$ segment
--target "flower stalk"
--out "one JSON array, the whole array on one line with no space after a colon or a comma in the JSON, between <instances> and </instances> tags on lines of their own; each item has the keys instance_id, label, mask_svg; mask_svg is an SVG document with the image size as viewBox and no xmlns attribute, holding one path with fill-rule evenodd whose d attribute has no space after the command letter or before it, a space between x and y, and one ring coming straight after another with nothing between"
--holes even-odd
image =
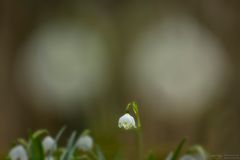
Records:
<instances>
[{"instance_id":1,"label":"flower stalk","mask_svg":"<svg viewBox=\"0 0 240 160\"><path fill-rule=\"evenodd\" d=\"M137 135L138 149L139 158L140 160L142 159L143 145L142 135L142 131L141 127L142 129L141 121L140 119L138 106L136 102L132 102L128 103L128 104L125 110L126 114L130 113L130 109L132 109L134 114L135 114L135 116L137 120L136 135Z\"/></svg>"}]
</instances>

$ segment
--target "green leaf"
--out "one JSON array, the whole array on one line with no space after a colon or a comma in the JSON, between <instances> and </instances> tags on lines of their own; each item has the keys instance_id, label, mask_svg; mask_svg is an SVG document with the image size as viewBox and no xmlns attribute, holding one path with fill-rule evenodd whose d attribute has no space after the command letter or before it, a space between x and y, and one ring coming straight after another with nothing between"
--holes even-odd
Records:
<instances>
[{"instance_id":1,"label":"green leaf","mask_svg":"<svg viewBox=\"0 0 240 160\"><path fill-rule=\"evenodd\" d=\"M138 114L138 106L136 102L132 102L133 110L135 114Z\"/></svg>"},{"instance_id":2,"label":"green leaf","mask_svg":"<svg viewBox=\"0 0 240 160\"><path fill-rule=\"evenodd\" d=\"M72 156L76 147L75 145L76 135L77 134L75 130L71 135L68 141L66 149L60 159L63 160L70 160L70 159Z\"/></svg>"},{"instance_id":3,"label":"green leaf","mask_svg":"<svg viewBox=\"0 0 240 160\"><path fill-rule=\"evenodd\" d=\"M98 159L99 160L105 160L105 158L103 153L100 147L98 146L100 145L96 145L96 152Z\"/></svg>"},{"instance_id":4,"label":"green leaf","mask_svg":"<svg viewBox=\"0 0 240 160\"><path fill-rule=\"evenodd\" d=\"M39 137L45 134L48 134L48 131L45 129L41 130L37 130L37 131L33 133L32 137L35 138Z\"/></svg>"},{"instance_id":5,"label":"green leaf","mask_svg":"<svg viewBox=\"0 0 240 160\"><path fill-rule=\"evenodd\" d=\"M59 131L56 136L55 139L55 143L57 148L58 142L59 140L62 135L66 129L68 127L64 126L59 130Z\"/></svg>"},{"instance_id":6,"label":"green leaf","mask_svg":"<svg viewBox=\"0 0 240 160\"><path fill-rule=\"evenodd\" d=\"M28 143L25 139L21 138L20 137L17 141L18 143L22 145L26 148L28 148Z\"/></svg>"},{"instance_id":7,"label":"green leaf","mask_svg":"<svg viewBox=\"0 0 240 160\"><path fill-rule=\"evenodd\" d=\"M30 139L30 150L29 148L31 156L31 160L44 160L44 152L42 146L41 141L39 137L35 135L35 138L34 135L32 135Z\"/></svg>"},{"instance_id":8,"label":"green leaf","mask_svg":"<svg viewBox=\"0 0 240 160\"><path fill-rule=\"evenodd\" d=\"M129 113L130 108L131 104L132 103L128 103L125 109L125 112L128 113Z\"/></svg>"},{"instance_id":9,"label":"green leaf","mask_svg":"<svg viewBox=\"0 0 240 160\"><path fill-rule=\"evenodd\" d=\"M178 157L183 146L186 141L185 137L184 139L181 140L181 141L174 152L172 157L171 160L177 160Z\"/></svg>"}]
</instances>

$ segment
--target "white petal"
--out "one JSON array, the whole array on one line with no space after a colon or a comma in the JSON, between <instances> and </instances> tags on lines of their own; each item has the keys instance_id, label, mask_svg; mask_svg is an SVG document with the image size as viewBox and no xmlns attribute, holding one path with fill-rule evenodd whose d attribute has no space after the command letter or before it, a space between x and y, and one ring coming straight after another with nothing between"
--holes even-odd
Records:
<instances>
[{"instance_id":1,"label":"white petal","mask_svg":"<svg viewBox=\"0 0 240 160\"><path fill-rule=\"evenodd\" d=\"M122 127L127 130L129 129L136 128L135 122L134 118L129 114L127 113L125 114L119 118L119 123L118 124L119 128L123 128Z\"/></svg>"},{"instance_id":2,"label":"white petal","mask_svg":"<svg viewBox=\"0 0 240 160\"><path fill-rule=\"evenodd\" d=\"M22 145L19 145L15 147L10 151L9 156L11 160L28 160L27 152L26 151Z\"/></svg>"}]
</instances>

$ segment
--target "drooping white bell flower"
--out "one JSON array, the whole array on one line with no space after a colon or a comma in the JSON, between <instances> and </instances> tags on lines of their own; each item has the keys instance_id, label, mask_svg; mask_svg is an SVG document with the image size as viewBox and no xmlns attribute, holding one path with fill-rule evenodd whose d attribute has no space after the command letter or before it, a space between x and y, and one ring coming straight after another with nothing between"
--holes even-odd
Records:
<instances>
[{"instance_id":1,"label":"drooping white bell flower","mask_svg":"<svg viewBox=\"0 0 240 160\"><path fill-rule=\"evenodd\" d=\"M76 146L79 150L86 151L90 151L93 147L93 140L91 136L87 135L84 135L80 136L81 137L77 140L76 144Z\"/></svg>"},{"instance_id":2,"label":"drooping white bell flower","mask_svg":"<svg viewBox=\"0 0 240 160\"><path fill-rule=\"evenodd\" d=\"M42 143L43 149L45 154L47 154L55 150L56 148L56 144L54 139L50 136L46 136L43 140Z\"/></svg>"},{"instance_id":3,"label":"drooping white bell flower","mask_svg":"<svg viewBox=\"0 0 240 160\"><path fill-rule=\"evenodd\" d=\"M119 128L123 128L122 127L127 130L130 129L136 128L135 120L134 119L130 114L127 113L125 114L119 118L119 120L118 124Z\"/></svg>"},{"instance_id":4,"label":"drooping white bell flower","mask_svg":"<svg viewBox=\"0 0 240 160\"><path fill-rule=\"evenodd\" d=\"M28 156L26 151L22 145L18 145L16 146L12 149L11 150L9 153L9 156L11 160L28 160Z\"/></svg>"}]
</instances>

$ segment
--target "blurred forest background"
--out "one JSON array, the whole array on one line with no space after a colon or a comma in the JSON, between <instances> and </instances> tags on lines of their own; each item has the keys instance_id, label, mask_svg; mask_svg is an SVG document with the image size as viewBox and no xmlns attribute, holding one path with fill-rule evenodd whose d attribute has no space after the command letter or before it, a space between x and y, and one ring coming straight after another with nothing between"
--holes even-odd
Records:
<instances>
[{"instance_id":1,"label":"blurred forest background","mask_svg":"<svg viewBox=\"0 0 240 160\"><path fill-rule=\"evenodd\" d=\"M122 115L126 104L133 99L139 103L143 125L143 132L146 152L151 148L157 150L160 154L165 153L178 143L181 138L187 136L189 144L198 143L204 145L212 154L235 154L239 152L240 146L239 125L240 77L240 1L234 0L160 0L156 1L132 0L128 1L106 0L99 1L95 0L84 1L74 0L0 0L0 155L6 153L10 146L17 138L26 136L29 129L47 128L54 134L64 125L68 126L68 132L74 129L81 131L86 128L91 129L96 141L101 145L108 157L116 151L125 152L129 155L135 150L133 134L124 132L117 127L118 118Z\"/></svg>"}]
</instances>

